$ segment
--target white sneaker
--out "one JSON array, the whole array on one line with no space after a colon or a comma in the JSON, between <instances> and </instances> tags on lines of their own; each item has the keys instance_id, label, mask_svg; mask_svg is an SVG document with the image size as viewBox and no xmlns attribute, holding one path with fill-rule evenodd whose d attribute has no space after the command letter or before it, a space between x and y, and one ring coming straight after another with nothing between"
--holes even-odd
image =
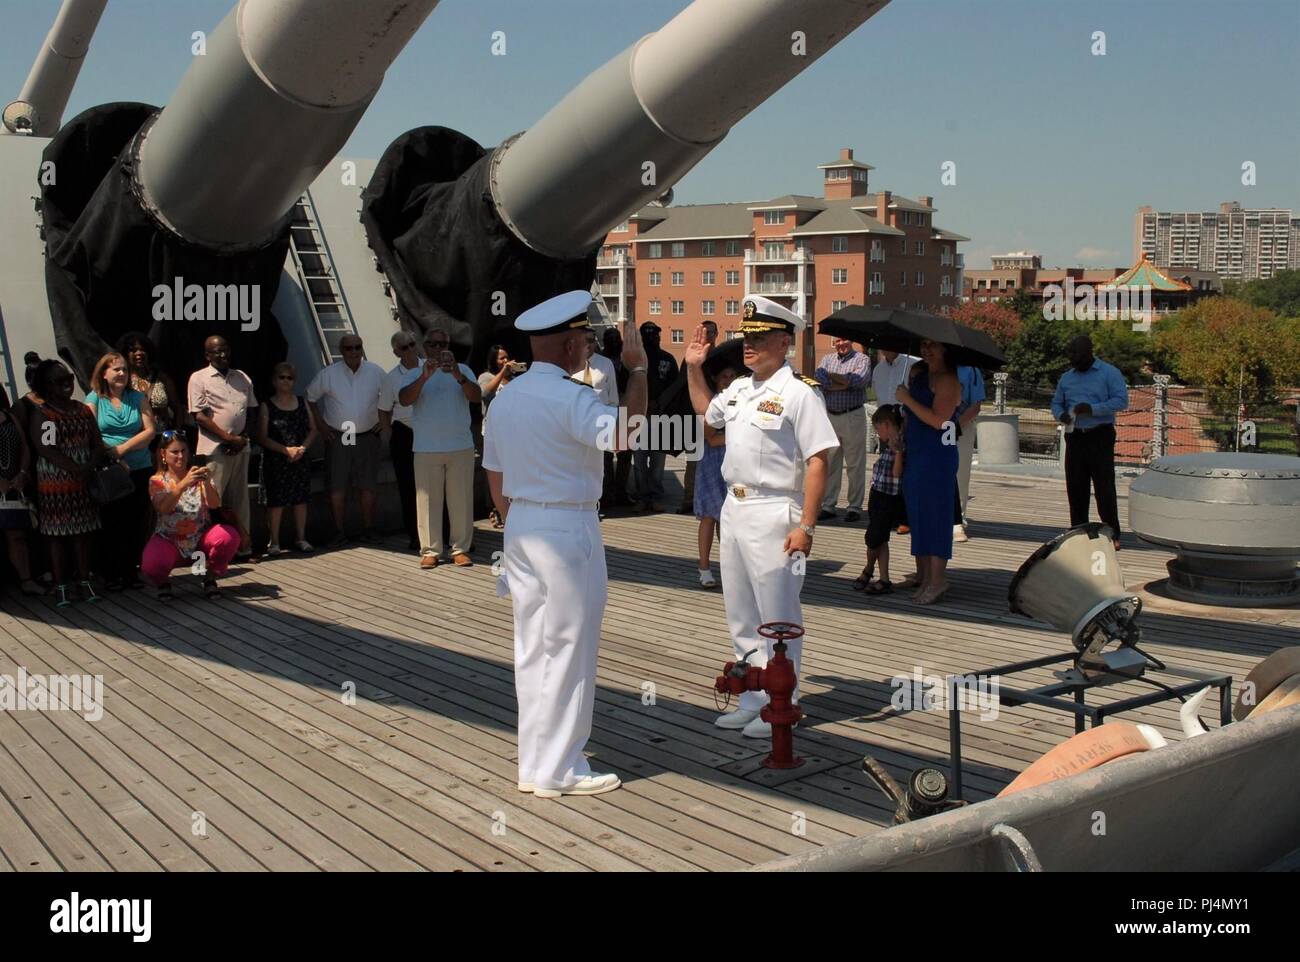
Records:
<instances>
[{"instance_id":1,"label":"white sneaker","mask_svg":"<svg viewBox=\"0 0 1300 962\"><path fill-rule=\"evenodd\" d=\"M751 738L770 738L772 733L772 725L758 717L745 726L742 732L743 736ZM793 727L798 727L797 721Z\"/></svg>"},{"instance_id":2,"label":"white sneaker","mask_svg":"<svg viewBox=\"0 0 1300 962\"><path fill-rule=\"evenodd\" d=\"M759 710L748 710L738 709L730 713L719 716L715 721L715 726L726 729L743 729L751 722L759 717Z\"/></svg>"},{"instance_id":3,"label":"white sneaker","mask_svg":"<svg viewBox=\"0 0 1300 962\"><path fill-rule=\"evenodd\" d=\"M717 582L712 574L711 569L699 569L699 578L701 587L706 588L716 588Z\"/></svg>"},{"instance_id":4,"label":"white sneaker","mask_svg":"<svg viewBox=\"0 0 1300 962\"><path fill-rule=\"evenodd\" d=\"M749 722L742 730L742 735L749 738L770 738L772 731L772 725L759 717Z\"/></svg>"},{"instance_id":5,"label":"white sneaker","mask_svg":"<svg viewBox=\"0 0 1300 962\"><path fill-rule=\"evenodd\" d=\"M953 527L953 539L954 543L962 543L967 542L969 538L963 525L955 524Z\"/></svg>"},{"instance_id":6,"label":"white sneaker","mask_svg":"<svg viewBox=\"0 0 1300 962\"><path fill-rule=\"evenodd\" d=\"M617 775L612 773L606 774L592 773L571 786L563 789L547 789L534 787L533 792L538 798L555 798L564 795L597 795L617 789L621 786L621 781Z\"/></svg>"}]
</instances>

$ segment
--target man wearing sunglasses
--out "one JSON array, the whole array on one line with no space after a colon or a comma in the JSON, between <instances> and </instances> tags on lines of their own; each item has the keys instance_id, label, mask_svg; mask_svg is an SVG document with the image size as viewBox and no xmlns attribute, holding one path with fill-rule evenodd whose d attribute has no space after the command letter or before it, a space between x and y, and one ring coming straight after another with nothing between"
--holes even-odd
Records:
<instances>
[{"instance_id":1,"label":"man wearing sunglasses","mask_svg":"<svg viewBox=\"0 0 1300 962\"><path fill-rule=\"evenodd\" d=\"M342 359L322 369L308 386L306 397L325 440L331 505L337 532L329 547L340 547L346 544L345 516L346 494L352 486L358 490L363 522L362 541L372 543L378 539L374 531L375 490L381 451L379 432L379 404L385 373L378 365L365 359L362 339L356 334L347 334L338 342Z\"/></svg>"},{"instance_id":2,"label":"man wearing sunglasses","mask_svg":"<svg viewBox=\"0 0 1300 962\"><path fill-rule=\"evenodd\" d=\"M398 362L386 375L379 405L381 438L386 436L397 482L401 504L403 527L408 536L408 549L420 550L414 475L412 409L398 402L398 395L405 380L424 364L424 359L419 353L416 335L407 330L399 330L391 337L391 347Z\"/></svg>"},{"instance_id":3,"label":"man wearing sunglasses","mask_svg":"<svg viewBox=\"0 0 1300 962\"><path fill-rule=\"evenodd\" d=\"M756 632L761 623L779 621L802 624L800 598L804 570L827 481L828 454L840 444L814 379L797 376L786 361L791 345L806 323L801 316L766 298L751 295L743 304L744 363L753 375L736 378L726 390L713 396L702 368L709 349L704 327L698 328L685 354L692 405L710 427L726 430L726 452L721 472L728 488L720 519L721 532L720 561L727 619L739 661L757 648L749 664L762 667L769 661L771 642ZM771 737L771 725L759 715L768 698L762 691L741 694L737 710L719 717L714 724L725 729L742 729L746 737ZM801 662L802 639L789 639L788 652L798 674Z\"/></svg>"},{"instance_id":4,"label":"man wearing sunglasses","mask_svg":"<svg viewBox=\"0 0 1300 962\"><path fill-rule=\"evenodd\" d=\"M473 536L473 479L476 450L472 433L469 404L481 402L482 391L471 369L457 362L451 351L449 334L435 329L424 334L424 364L405 375L397 401L412 408L413 450L417 521L421 551L420 567L428 571L440 563L444 547L442 516L445 503L450 524L451 560L456 566L467 567L473 564L470 554Z\"/></svg>"}]
</instances>

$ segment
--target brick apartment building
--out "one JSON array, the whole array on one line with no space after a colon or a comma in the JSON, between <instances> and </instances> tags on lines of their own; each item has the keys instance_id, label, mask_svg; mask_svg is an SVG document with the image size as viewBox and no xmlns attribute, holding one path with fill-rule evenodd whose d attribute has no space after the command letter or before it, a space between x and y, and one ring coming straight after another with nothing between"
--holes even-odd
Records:
<instances>
[{"instance_id":1,"label":"brick apartment building","mask_svg":"<svg viewBox=\"0 0 1300 962\"><path fill-rule=\"evenodd\" d=\"M869 165L853 158L853 150L844 148L835 162L819 165L823 182L823 196L787 195L757 202L668 207L650 204L609 233L597 261L597 290L612 320L655 321L663 330L662 345L680 359L686 341L699 322L715 320L725 338L738 328L743 298L753 292L782 302L811 322L795 348L794 363L810 372L816 358L831 350L831 338L815 334L815 323L849 303L945 313L958 305L962 287L963 259L955 247L970 238L934 226L933 197L907 198L889 191L869 192Z\"/></svg>"},{"instance_id":2,"label":"brick apartment building","mask_svg":"<svg viewBox=\"0 0 1300 962\"><path fill-rule=\"evenodd\" d=\"M1072 278L1076 287L1086 284L1096 287L1110 283L1133 269L1120 267L1104 268L1065 267L1042 268L1040 255L1023 252L991 257L993 270L965 270L961 302L994 303L1013 296L1021 289L1036 297L1042 297L1047 285L1065 286L1066 278ZM1172 280L1188 285L1197 297L1222 292L1222 280L1214 271L1166 268L1162 273Z\"/></svg>"}]
</instances>

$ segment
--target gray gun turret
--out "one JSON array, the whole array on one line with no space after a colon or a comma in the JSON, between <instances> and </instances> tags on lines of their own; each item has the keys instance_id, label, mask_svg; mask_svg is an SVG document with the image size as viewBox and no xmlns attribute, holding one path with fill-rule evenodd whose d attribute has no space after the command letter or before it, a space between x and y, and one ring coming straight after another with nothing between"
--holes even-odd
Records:
<instances>
[{"instance_id":1,"label":"gray gun turret","mask_svg":"<svg viewBox=\"0 0 1300 962\"><path fill-rule=\"evenodd\" d=\"M285 355L285 343L270 310L287 252L290 210L301 193L338 153L377 91L387 68L435 6L435 0L241 0L216 29L196 44L194 60L165 109L132 103L111 104L86 110L61 130L44 152L58 176L42 186L47 245L47 281L58 349L83 377L105 349L126 330L153 328L163 365L179 378L202 363L202 339L217 332L232 341L238 363L258 375ZM174 292L208 294L182 303L161 303ZM246 308L255 298L257 318Z\"/></svg>"},{"instance_id":2,"label":"gray gun turret","mask_svg":"<svg viewBox=\"0 0 1300 962\"><path fill-rule=\"evenodd\" d=\"M443 325L460 347L469 349L471 365L481 365L488 344L498 339L522 350L510 324L521 311L562 290L589 287L594 276L594 253L607 232L629 214L664 194L721 140L732 126L881 8L886 0L696 0L656 33L647 36L594 72L530 129L488 152L465 136L445 128L425 127L406 133L387 149L364 195L362 215L370 241L408 319L424 327ZM413 212L410 200L423 198Z\"/></svg>"}]
</instances>

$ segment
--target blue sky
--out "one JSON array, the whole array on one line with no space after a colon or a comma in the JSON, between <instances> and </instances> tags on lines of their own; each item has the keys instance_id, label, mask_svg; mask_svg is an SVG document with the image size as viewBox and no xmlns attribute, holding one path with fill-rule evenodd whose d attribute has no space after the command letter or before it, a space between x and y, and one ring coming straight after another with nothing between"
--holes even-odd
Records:
<instances>
[{"instance_id":1,"label":"blue sky","mask_svg":"<svg viewBox=\"0 0 1300 962\"><path fill-rule=\"evenodd\" d=\"M676 203L759 200L790 192L820 194L817 165L835 158L843 145L874 166L871 188L936 196L937 224L973 238L962 246L968 268L986 268L991 253L1025 248L1042 252L1046 264L1127 265L1135 208L1213 210L1223 200L1300 210L1300 6L1296 0L895 0L741 123L676 189ZM377 157L394 137L415 125L440 124L462 130L487 146L529 126L590 71L672 17L687 0L443 0L398 60L346 149L352 155ZM215 27L234 0L110 0L66 116L100 102L126 99L164 104L190 60L190 33ZM15 97L59 5L57 0L0 0L0 98ZM491 34L506 31L507 56L491 56ZM939 183L944 161L956 163L956 186ZM1091 55L1092 34L1106 33L1106 56ZM1255 163L1257 185L1242 186L1242 163Z\"/></svg>"}]
</instances>

